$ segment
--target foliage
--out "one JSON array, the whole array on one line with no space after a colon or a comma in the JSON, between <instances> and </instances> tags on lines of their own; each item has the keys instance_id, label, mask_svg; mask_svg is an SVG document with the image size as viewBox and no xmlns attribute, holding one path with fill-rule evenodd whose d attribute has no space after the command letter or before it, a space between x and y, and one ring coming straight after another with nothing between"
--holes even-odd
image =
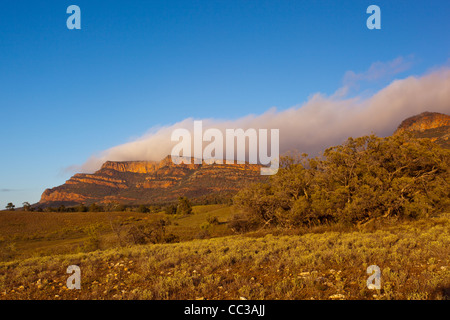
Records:
<instances>
[{"instance_id":1,"label":"foliage","mask_svg":"<svg viewBox=\"0 0 450 320\"><path fill-rule=\"evenodd\" d=\"M192 213L192 207L189 201L186 197L180 197L178 201L177 209L176 210L176 214L186 215Z\"/></svg>"},{"instance_id":2,"label":"foliage","mask_svg":"<svg viewBox=\"0 0 450 320\"><path fill-rule=\"evenodd\" d=\"M89 207L89 212L102 212L103 210L103 208L95 203L92 203Z\"/></svg>"},{"instance_id":3,"label":"foliage","mask_svg":"<svg viewBox=\"0 0 450 320\"><path fill-rule=\"evenodd\" d=\"M6 209L9 211L13 211L15 210L15 206L14 204L10 202L10 204L9 202L6 206Z\"/></svg>"},{"instance_id":4,"label":"foliage","mask_svg":"<svg viewBox=\"0 0 450 320\"><path fill-rule=\"evenodd\" d=\"M220 223L217 216L214 216L210 214L207 217L207 223L208 223L212 225L216 225L220 224Z\"/></svg>"},{"instance_id":5,"label":"foliage","mask_svg":"<svg viewBox=\"0 0 450 320\"><path fill-rule=\"evenodd\" d=\"M163 210L166 214L171 215L176 214L177 212L177 206L175 205L169 205L165 207L164 208Z\"/></svg>"},{"instance_id":6,"label":"foliage","mask_svg":"<svg viewBox=\"0 0 450 320\"><path fill-rule=\"evenodd\" d=\"M81 204L74 209L78 212L88 212L88 207L84 206L86 205Z\"/></svg>"},{"instance_id":7,"label":"foliage","mask_svg":"<svg viewBox=\"0 0 450 320\"><path fill-rule=\"evenodd\" d=\"M23 210L26 211L32 211L32 208L30 203L29 202L25 202L21 205L23 205Z\"/></svg>"},{"instance_id":8,"label":"foliage","mask_svg":"<svg viewBox=\"0 0 450 320\"><path fill-rule=\"evenodd\" d=\"M380 138L373 135L354 139L350 138L342 145L329 148L324 152L323 157L309 158L305 155L297 156L287 156L281 159L278 174L272 177L268 183L256 184L239 192L234 199L234 203L241 209L260 221L269 224L290 227L301 225L316 225L330 222L359 223L382 217L394 216L415 218L428 216L449 208L450 204L449 170L450 166L450 151L439 147L429 140L415 139L406 133L385 138Z\"/></svg>"},{"instance_id":9,"label":"foliage","mask_svg":"<svg viewBox=\"0 0 450 320\"><path fill-rule=\"evenodd\" d=\"M137 212L143 213L147 213L151 211L149 209L148 207L144 205L140 205L137 210Z\"/></svg>"},{"instance_id":10,"label":"foliage","mask_svg":"<svg viewBox=\"0 0 450 320\"><path fill-rule=\"evenodd\" d=\"M149 224L143 225L132 225L129 229L127 235L129 241L133 244L159 243L170 242L175 242L177 238L175 235L171 234L166 237L166 226L170 225L170 221L166 219L159 219Z\"/></svg>"},{"instance_id":11,"label":"foliage","mask_svg":"<svg viewBox=\"0 0 450 320\"><path fill-rule=\"evenodd\" d=\"M164 299L179 300L192 300L202 298L209 300L233 300L243 298L254 300L311 300L332 299L336 296L351 300L408 299L449 299L450 273L448 262L450 251L450 215L442 215L435 217L382 225L372 231L364 229L345 232L326 231L296 235L253 237L240 235L168 244L151 244L128 246L89 253L63 254L0 262L0 299L23 300L59 299L68 300ZM65 286L67 280L66 267L73 264L80 266L82 273L82 290L68 290ZM376 264L381 270L381 290L371 290L367 289L367 267ZM14 248L5 249L5 254L10 254ZM0 242L0 256L3 248ZM100 214L91 214L94 218Z\"/></svg>"}]
</instances>

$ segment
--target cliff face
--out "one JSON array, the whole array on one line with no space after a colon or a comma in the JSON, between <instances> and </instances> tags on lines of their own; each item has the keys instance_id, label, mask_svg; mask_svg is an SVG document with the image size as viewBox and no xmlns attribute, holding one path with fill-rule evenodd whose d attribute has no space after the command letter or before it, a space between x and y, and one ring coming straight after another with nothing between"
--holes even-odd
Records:
<instances>
[{"instance_id":1,"label":"cliff face","mask_svg":"<svg viewBox=\"0 0 450 320\"><path fill-rule=\"evenodd\" d=\"M173 201L180 196L186 196L192 199L218 195L224 195L234 193L247 183L261 181L266 178L260 175L260 165L240 164L174 164L169 156L159 162L143 161L133 161L119 162L107 161L95 174L76 174L62 185L54 188L45 190L39 203L44 206L71 205L81 204L117 202L131 204L136 204Z\"/></svg>"},{"instance_id":2,"label":"cliff face","mask_svg":"<svg viewBox=\"0 0 450 320\"><path fill-rule=\"evenodd\" d=\"M445 148L450 148L450 116L445 114L438 113L432 112L425 112L418 115L405 119L399 126L396 133L401 133L407 131L411 132L416 138L425 138L430 139L439 145Z\"/></svg>"},{"instance_id":3,"label":"cliff face","mask_svg":"<svg viewBox=\"0 0 450 320\"><path fill-rule=\"evenodd\" d=\"M448 126L450 126L450 116L445 114L438 113L432 112L423 112L423 113L408 118L403 121L398 127L397 132L408 131L418 131L423 132L426 130L438 128Z\"/></svg>"}]
</instances>

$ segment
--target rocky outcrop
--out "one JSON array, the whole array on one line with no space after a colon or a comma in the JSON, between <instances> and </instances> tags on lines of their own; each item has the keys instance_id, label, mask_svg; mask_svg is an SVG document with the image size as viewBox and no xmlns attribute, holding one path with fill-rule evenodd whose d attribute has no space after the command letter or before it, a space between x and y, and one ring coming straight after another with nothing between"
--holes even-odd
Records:
<instances>
[{"instance_id":1,"label":"rocky outcrop","mask_svg":"<svg viewBox=\"0 0 450 320\"><path fill-rule=\"evenodd\" d=\"M76 193L75 193L63 191L52 189L46 189L42 195L41 198L41 202L66 202L83 203L90 198Z\"/></svg>"},{"instance_id":2,"label":"rocky outcrop","mask_svg":"<svg viewBox=\"0 0 450 320\"><path fill-rule=\"evenodd\" d=\"M406 131L411 132L414 137L429 139L444 148L450 148L450 116L445 114L430 112L425 112L406 119L399 125L396 134L405 132Z\"/></svg>"},{"instance_id":3,"label":"rocky outcrop","mask_svg":"<svg viewBox=\"0 0 450 320\"><path fill-rule=\"evenodd\" d=\"M403 121L399 126L396 132L411 131L418 131L423 132L426 130L438 128L448 126L450 126L450 117L449 115L433 112L423 112L423 113L408 118Z\"/></svg>"},{"instance_id":4,"label":"rocky outcrop","mask_svg":"<svg viewBox=\"0 0 450 320\"><path fill-rule=\"evenodd\" d=\"M235 192L245 184L265 180L260 174L261 166L248 164L210 164L204 163L195 165L192 158L190 164L174 164L170 156L159 162L147 161L128 161L120 162L108 161L104 163L100 170L92 174L76 174L62 185L45 191L42 195L39 205L46 206L68 205L116 202L132 204L169 202L175 200L180 196L187 196L191 199L214 195L221 195Z\"/></svg>"}]
</instances>

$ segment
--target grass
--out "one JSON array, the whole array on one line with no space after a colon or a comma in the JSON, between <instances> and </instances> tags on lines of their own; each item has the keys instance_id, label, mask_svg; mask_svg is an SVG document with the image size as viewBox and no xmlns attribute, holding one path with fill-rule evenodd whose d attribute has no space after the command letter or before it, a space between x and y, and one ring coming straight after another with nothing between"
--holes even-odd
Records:
<instances>
[{"instance_id":1,"label":"grass","mask_svg":"<svg viewBox=\"0 0 450 320\"><path fill-rule=\"evenodd\" d=\"M282 232L267 234L222 235L225 220L231 209L223 206L195 208L193 215L186 217L172 217L179 225L172 225L173 231L186 232L186 241L170 244L150 244L125 247L113 247L98 251L44 256L10 261L0 263L0 299L239 299L243 297L247 299L448 299L450 288L450 214L421 220L390 223L360 229L318 228L311 230L296 230L287 235ZM209 228L217 227L217 236L207 239L190 239L209 215L216 215L222 223ZM68 265L78 265L81 269L81 290L67 290L66 285ZM366 272L369 265L378 265L381 270L381 290L368 290L366 283L369 276Z\"/></svg>"},{"instance_id":2,"label":"grass","mask_svg":"<svg viewBox=\"0 0 450 320\"><path fill-rule=\"evenodd\" d=\"M86 245L92 239L93 233L98 237L98 245L94 248L103 250L118 247L118 238L111 228L111 222L127 225L145 225L161 219L167 219L171 223L165 232L174 234L181 241L191 240L200 237L205 237L205 229L208 216L216 216L221 224L207 226L208 233L206 237L211 237L228 235L232 233L224 223L232 212L232 207L221 205L193 206L193 214L186 216L168 215L164 213L110 212L60 213L44 212L0 211L0 261L58 254L64 254L82 251L89 251Z\"/></svg>"}]
</instances>

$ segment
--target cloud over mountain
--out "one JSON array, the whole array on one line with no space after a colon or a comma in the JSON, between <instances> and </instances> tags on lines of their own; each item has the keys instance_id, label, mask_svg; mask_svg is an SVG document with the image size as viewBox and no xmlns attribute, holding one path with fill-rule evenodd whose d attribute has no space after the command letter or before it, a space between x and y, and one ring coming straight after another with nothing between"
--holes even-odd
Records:
<instances>
[{"instance_id":1,"label":"cloud over mountain","mask_svg":"<svg viewBox=\"0 0 450 320\"><path fill-rule=\"evenodd\" d=\"M372 65L367 72L359 74L348 72L344 78L344 87L338 90L339 94L328 96L318 93L314 94L306 103L284 110L271 109L259 115L250 115L233 120L201 119L194 120L203 120L203 130L210 128L218 128L225 134L225 129L280 129L280 153L295 150L311 154L315 154L330 146L340 143L348 137L374 133L380 136L391 135L402 120L412 115L427 111L450 113L450 68L443 67L421 76L412 76L399 80L395 80L385 87L369 97L356 96L346 97L343 88L353 81L376 79L384 74L404 70L411 62L397 59L385 64ZM92 156L78 170L84 172L94 172L107 160L116 161L149 160L159 161L170 153L176 142L171 142L171 133L178 128L193 129L194 119L188 118L174 124L151 130L138 139L109 149Z\"/></svg>"}]
</instances>

